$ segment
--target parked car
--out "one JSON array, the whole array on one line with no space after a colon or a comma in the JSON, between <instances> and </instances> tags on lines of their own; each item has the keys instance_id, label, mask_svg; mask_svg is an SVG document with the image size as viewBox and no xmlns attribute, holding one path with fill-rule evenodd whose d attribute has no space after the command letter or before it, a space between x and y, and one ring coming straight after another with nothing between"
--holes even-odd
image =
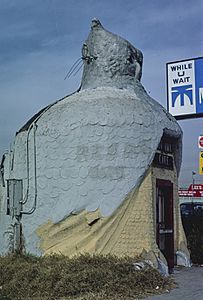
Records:
<instances>
[{"instance_id":1,"label":"parked car","mask_svg":"<svg viewBox=\"0 0 203 300\"><path fill-rule=\"evenodd\" d=\"M203 202L190 202L188 203L182 203L180 206L181 213L182 217L190 216L194 214L197 215L202 215L203 217Z\"/></svg>"}]
</instances>

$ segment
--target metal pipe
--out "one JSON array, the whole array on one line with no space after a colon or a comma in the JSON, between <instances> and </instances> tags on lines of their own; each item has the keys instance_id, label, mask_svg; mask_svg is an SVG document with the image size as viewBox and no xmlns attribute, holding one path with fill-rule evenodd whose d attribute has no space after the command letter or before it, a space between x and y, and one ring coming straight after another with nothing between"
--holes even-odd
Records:
<instances>
[{"instance_id":1,"label":"metal pipe","mask_svg":"<svg viewBox=\"0 0 203 300\"><path fill-rule=\"evenodd\" d=\"M194 191L195 177L194 177L196 174L196 172L192 171L192 214L194 214Z\"/></svg>"},{"instance_id":2,"label":"metal pipe","mask_svg":"<svg viewBox=\"0 0 203 300\"><path fill-rule=\"evenodd\" d=\"M28 198L29 190L29 135L31 130L33 126L33 122L29 127L27 135L26 144L26 156L27 172L27 187L25 196L22 202L22 206L23 205L27 202Z\"/></svg>"},{"instance_id":3,"label":"metal pipe","mask_svg":"<svg viewBox=\"0 0 203 300\"><path fill-rule=\"evenodd\" d=\"M37 126L35 121L32 125L33 129L33 148L34 164L34 185L35 189L34 202L33 207L28 211L23 211L20 213L25 214L31 214L36 210L37 200L37 175L36 168L37 170L36 164L37 166L36 151L36 132ZM29 192L29 189L26 191Z\"/></svg>"},{"instance_id":4,"label":"metal pipe","mask_svg":"<svg viewBox=\"0 0 203 300\"><path fill-rule=\"evenodd\" d=\"M1 178L2 182L2 186L5 187L4 172L4 165L5 157L5 153L4 153L1 160L0 169Z\"/></svg>"}]
</instances>

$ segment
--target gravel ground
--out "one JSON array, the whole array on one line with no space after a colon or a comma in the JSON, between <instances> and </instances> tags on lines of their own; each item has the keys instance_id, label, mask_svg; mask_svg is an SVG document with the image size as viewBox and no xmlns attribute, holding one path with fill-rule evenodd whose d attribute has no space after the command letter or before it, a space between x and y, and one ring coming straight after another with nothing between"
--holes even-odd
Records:
<instances>
[{"instance_id":1,"label":"gravel ground","mask_svg":"<svg viewBox=\"0 0 203 300\"><path fill-rule=\"evenodd\" d=\"M178 286L178 287L172 290L168 293L156 296L151 296L144 299L151 300L162 300L160 299L167 300L190 300L188 299L195 300L203 300L203 267L200 267L194 266L190 268L176 267L173 276Z\"/></svg>"}]
</instances>

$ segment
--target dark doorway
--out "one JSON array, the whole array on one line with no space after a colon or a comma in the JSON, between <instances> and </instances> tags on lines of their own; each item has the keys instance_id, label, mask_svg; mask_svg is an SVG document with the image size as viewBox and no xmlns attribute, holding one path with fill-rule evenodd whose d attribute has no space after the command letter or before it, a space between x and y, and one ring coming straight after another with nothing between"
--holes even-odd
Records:
<instances>
[{"instance_id":1,"label":"dark doorway","mask_svg":"<svg viewBox=\"0 0 203 300\"><path fill-rule=\"evenodd\" d=\"M157 178L156 185L156 232L157 236L156 237L158 246L161 251L165 257L168 264L169 272L172 272L174 265L174 231L173 208L173 185L171 181L158 179Z\"/></svg>"}]
</instances>

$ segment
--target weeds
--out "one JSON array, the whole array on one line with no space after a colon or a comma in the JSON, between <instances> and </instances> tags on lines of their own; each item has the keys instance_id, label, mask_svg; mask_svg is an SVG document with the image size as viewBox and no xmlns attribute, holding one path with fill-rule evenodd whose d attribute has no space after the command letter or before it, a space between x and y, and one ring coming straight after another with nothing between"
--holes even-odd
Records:
<instances>
[{"instance_id":1,"label":"weeds","mask_svg":"<svg viewBox=\"0 0 203 300\"><path fill-rule=\"evenodd\" d=\"M66 300L96 300L129 300L146 295L157 293L157 285L160 293L172 286L171 280L163 277L155 270L151 268L144 270L135 270L132 263L137 260L130 258L119 258L111 256L98 256L82 255L79 257L71 259L61 255L55 255L43 257L37 257L30 255L19 256L15 255L8 255L10 256L0 257L0 300L53 300L57 299Z\"/></svg>"}]
</instances>

